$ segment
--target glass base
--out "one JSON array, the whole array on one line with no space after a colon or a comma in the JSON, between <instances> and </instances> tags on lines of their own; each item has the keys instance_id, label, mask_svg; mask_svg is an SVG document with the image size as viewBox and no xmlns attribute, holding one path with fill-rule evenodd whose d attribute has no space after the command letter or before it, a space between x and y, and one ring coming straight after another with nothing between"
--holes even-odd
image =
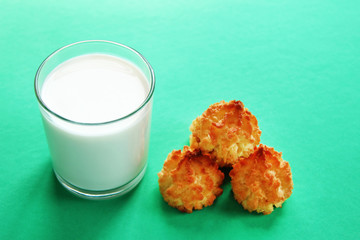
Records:
<instances>
[{"instance_id":1,"label":"glass base","mask_svg":"<svg viewBox=\"0 0 360 240\"><path fill-rule=\"evenodd\" d=\"M58 180L61 184L63 186L69 191L75 195L82 198L94 200L100 200L113 198L118 197L127 193L137 186L142 179L144 175L146 170L146 165L139 174L133 179L129 182L122 186L121 187L108 190L100 191L95 191L83 189L77 187L71 184L65 180L59 175L54 171L55 174Z\"/></svg>"}]
</instances>

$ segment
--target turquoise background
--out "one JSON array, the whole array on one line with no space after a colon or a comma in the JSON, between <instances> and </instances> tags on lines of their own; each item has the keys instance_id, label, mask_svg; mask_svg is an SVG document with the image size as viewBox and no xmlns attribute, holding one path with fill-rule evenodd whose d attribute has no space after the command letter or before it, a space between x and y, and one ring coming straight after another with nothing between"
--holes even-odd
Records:
<instances>
[{"instance_id":1,"label":"turquoise background","mask_svg":"<svg viewBox=\"0 0 360 240\"><path fill-rule=\"evenodd\" d=\"M48 0L30 1L0 0L0 233L0 239L245 239L360 239L359 205L360 197L359 103L360 77L360 1L318 0L287 1L283 0L193 1L58 1ZM129 45L143 54L153 66L157 80L154 98L153 116L148 170L143 180L136 189L124 197L107 201L87 201L75 197L63 189L55 179L33 87L35 72L42 61L54 50L70 43L87 39L105 39ZM189 214L181 213L164 203L158 189L157 176L168 153L189 143L190 123L211 104L223 100L240 99L257 118L262 131L261 142L283 152L283 158L289 162L293 172L294 192L282 207L267 216L247 213L234 199L228 177L223 186L224 192L211 207Z\"/></svg>"}]
</instances>

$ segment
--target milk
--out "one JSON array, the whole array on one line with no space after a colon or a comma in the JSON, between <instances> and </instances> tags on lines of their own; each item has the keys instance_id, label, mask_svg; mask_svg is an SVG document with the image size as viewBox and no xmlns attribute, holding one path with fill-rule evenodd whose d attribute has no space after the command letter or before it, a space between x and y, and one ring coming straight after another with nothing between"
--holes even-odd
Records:
<instances>
[{"instance_id":1,"label":"milk","mask_svg":"<svg viewBox=\"0 0 360 240\"><path fill-rule=\"evenodd\" d=\"M41 108L47 138L53 163L53 167L57 175L68 183L78 188L93 191L100 191L109 190L120 187L130 182L145 170L148 151L149 129L151 110L151 101L134 113L144 102L149 92L149 85L144 75L139 68L126 60L114 56L99 54L90 54L76 57L66 61L53 70L47 77L42 85L41 96L43 102L53 113Z\"/></svg>"}]
</instances>

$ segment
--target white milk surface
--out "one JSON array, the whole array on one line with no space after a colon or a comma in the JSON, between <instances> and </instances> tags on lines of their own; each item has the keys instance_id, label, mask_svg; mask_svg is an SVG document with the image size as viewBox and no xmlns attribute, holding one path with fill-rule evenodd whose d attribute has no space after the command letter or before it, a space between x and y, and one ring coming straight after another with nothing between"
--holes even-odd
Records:
<instances>
[{"instance_id":1,"label":"white milk surface","mask_svg":"<svg viewBox=\"0 0 360 240\"><path fill-rule=\"evenodd\" d=\"M41 92L41 97L46 106L52 111L69 121L65 121L43 110L43 120L54 167L55 172L72 185L83 189L97 191L108 190L122 186L136 177L146 165L148 148L151 107L151 101L138 112L122 120L104 124L88 125L78 123L101 123L115 120L125 116L134 111L145 101L149 88L146 78L142 72L130 62L113 56L98 54L91 54L77 57L69 60L59 66L51 72L45 80Z\"/></svg>"}]
</instances>

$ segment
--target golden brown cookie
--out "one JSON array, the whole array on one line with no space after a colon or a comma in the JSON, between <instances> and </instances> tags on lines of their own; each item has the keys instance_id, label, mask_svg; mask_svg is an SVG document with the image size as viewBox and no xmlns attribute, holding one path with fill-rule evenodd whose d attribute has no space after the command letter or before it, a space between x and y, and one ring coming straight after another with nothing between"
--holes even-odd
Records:
<instances>
[{"instance_id":1,"label":"golden brown cookie","mask_svg":"<svg viewBox=\"0 0 360 240\"><path fill-rule=\"evenodd\" d=\"M198 150L192 150L186 145L183 150L172 151L168 156L165 162L162 170L158 174L160 191L164 199L169 205L178 209L181 211L191 213L195 209L201 209L204 207L212 205L217 196L221 195L223 191L220 187L224 178L224 174L218 169L218 165L213 161L209 155L203 154Z\"/></svg>"},{"instance_id":2,"label":"golden brown cookie","mask_svg":"<svg viewBox=\"0 0 360 240\"><path fill-rule=\"evenodd\" d=\"M254 150L256 151L247 158L241 158L238 163L236 163L230 173L232 188L235 199L246 209L250 212L257 211L258 213L269 214L273 211L273 206L277 207L281 207L283 202L290 197L292 193L293 185L291 170L288 162L283 160L281 157L282 154L267 146L261 144Z\"/></svg>"},{"instance_id":3,"label":"golden brown cookie","mask_svg":"<svg viewBox=\"0 0 360 240\"><path fill-rule=\"evenodd\" d=\"M195 119L190 127L191 134L190 139L190 146L195 149L199 149L203 152L208 153L214 158L220 167L229 166L236 163L240 157L247 157L254 151L254 147L259 144L261 132L259 129L257 120L255 116L251 114L241 101L233 100L229 102L222 101L211 105L203 114Z\"/></svg>"}]
</instances>

